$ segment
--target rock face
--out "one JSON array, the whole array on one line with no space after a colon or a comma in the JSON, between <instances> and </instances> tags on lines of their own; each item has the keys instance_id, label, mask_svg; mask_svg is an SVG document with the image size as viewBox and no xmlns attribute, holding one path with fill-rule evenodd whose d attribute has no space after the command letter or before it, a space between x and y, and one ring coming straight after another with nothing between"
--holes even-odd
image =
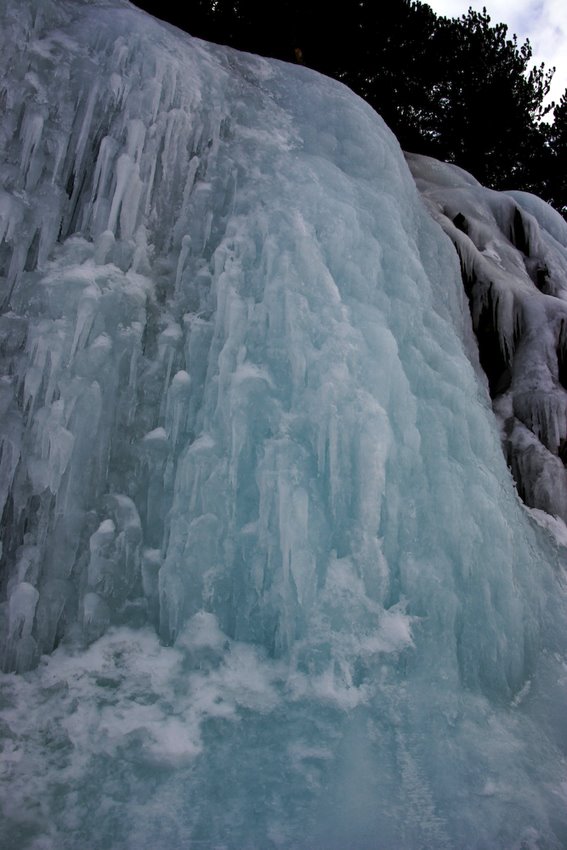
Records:
<instances>
[{"instance_id":1,"label":"rock face","mask_svg":"<svg viewBox=\"0 0 567 850\"><path fill-rule=\"evenodd\" d=\"M26 850L222 847L228 850L371 850L561 848L567 841L564 771L565 592L556 544L521 504L505 461L475 342L454 246L425 209L395 138L371 109L341 85L309 71L195 41L118 0L6 0L1 8L0 247L2 282L0 428L2 701L0 707L2 751L0 845ZM502 335L500 367L490 381L500 394L518 366L514 297L499 294L502 317L482 324L495 351L494 328ZM527 212L515 236L525 254L537 255ZM546 254L547 272L534 267L525 284L551 287L557 276ZM560 440L561 421L545 418L546 442ZM464 228L479 216L460 204L453 215Z\"/></svg>"},{"instance_id":2,"label":"rock face","mask_svg":"<svg viewBox=\"0 0 567 850\"><path fill-rule=\"evenodd\" d=\"M464 285L467 293L482 366L486 372L495 413L501 425L504 449L520 494L526 504L567 521L567 300L567 222L535 196L520 192L501 193L485 189L470 175L457 167L424 157L409 154L406 158L429 210L453 241L459 255Z\"/></svg>"}]
</instances>

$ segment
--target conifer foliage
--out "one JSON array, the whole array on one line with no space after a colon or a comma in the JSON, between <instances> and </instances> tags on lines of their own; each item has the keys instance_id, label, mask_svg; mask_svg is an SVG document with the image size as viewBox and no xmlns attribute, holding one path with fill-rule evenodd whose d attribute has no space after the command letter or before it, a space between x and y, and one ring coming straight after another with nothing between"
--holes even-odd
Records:
<instances>
[{"instance_id":1,"label":"conifer foliage","mask_svg":"<svg viewBox=\"0 0 567 850\"><path fill-rule=\"evenodd\" d=\"M550 166L546 173L547 181L545 197L567 218L567 89L554 110L554 122L549 128L549 150Z\"/></svg>"},{"instance_id":2,"label":"conifer foliage","mask_svg":"<svg viewBox=\"0 0 567 850\"><path fill-rule=\"evenodd\" d=\"M397 135L403 148L453 162L472 172L482 183L496 189L519 188L538 193L563 213L567 213L567 92L555 110L552 123L542 120L553 106L544 107L553 71L531 65L532 51L528 41L520 45L515 35L510 38L505 23L493 24L486 11L473 11L454 19L437 16L429 6L416 0L356 0L338 11L322 0L204 0L190 2L137 0L138 5L202 38L266 56L303 63L312 68L342 81L373 105Z\"/></svg>"}]
</instances>

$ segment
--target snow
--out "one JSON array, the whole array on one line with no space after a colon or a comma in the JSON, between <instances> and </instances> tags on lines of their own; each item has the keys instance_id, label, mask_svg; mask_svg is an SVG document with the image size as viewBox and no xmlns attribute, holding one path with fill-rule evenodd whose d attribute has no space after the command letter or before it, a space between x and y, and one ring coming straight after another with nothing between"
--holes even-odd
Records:
<instances>
[{"instance_id":1,"label":"snow","mask_svg":"<svg viewBox=\"0 0 567 850\"><path fill-rule=\"evenodd\" d=\"M1 126L0 262L5 298L0 318L2 562L1 843L21 850L180 848L394 849L562 847L567 839L564 798L565 603L563 522L528 512L520 501L499 444L500 433L480 367L455 249L425 209L396 140L372 110L343 86L307 70L205 44L153 20L122 0L8 0L2 7L0 88L6 104ZM549 385L518 384L535 399L501 395L519 430L510 442L535 441L550 455L564 428L556 373L541 366L557 337L544 335L547 298L561 304L562 226L531 199L495 200L489 219L474 202L464 268L498 271L498 341L509 354L520 309L529 301L538 376L549 374ZM532 292L537 271L498 235L520 203L532 260L549 248L549 293ZM472 177L429 163L449 192L456 179L463 199L483 194ZM518 457L540 468L528 450Z\"/></svg>"}]
</instances>

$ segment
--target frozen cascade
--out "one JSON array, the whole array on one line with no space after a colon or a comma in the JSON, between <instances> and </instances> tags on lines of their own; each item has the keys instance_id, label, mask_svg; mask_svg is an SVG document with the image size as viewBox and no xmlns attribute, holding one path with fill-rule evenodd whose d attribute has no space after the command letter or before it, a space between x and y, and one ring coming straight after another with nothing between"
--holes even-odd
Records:
<instances>
[{"instance_id":1,"label":"frozen cascade","mask_svg":"<svg viewBox=\"0 0 567 850\"><path fill-rule=\"evenodd\" d=\"M7 0L2 6L0 253L3 295L0 329L2 567L1 846L22 850L225 848L229 850L563 849L567 843L564 704L566 679L563 521L523 508L507 468L476 349L454 247L424 208L396 140L373 111L341 85L307 70L205 44L151 19L122 0ZM519 392L514 416L555 451L565 432L560 408L540 394L524 416ZM501 294L503 345L512 338L518 301Z\"/></svg>"},{"instance_id":2,"label":"frozen cascade","mask_svg":"<svg viewBox=\"0 0 567 850\"><path fill-rule=\"evenodd\" d=\"M483 365L487 373L495 412L500 422L505 450L522 498L532 507L567 522L567 311L567 222L540 199L523 192L497 192L486 189L460 168L425 157L408 154L407 160L424 199L433 216L452 239L458 251Z\"/></svg>"}]
</instances>

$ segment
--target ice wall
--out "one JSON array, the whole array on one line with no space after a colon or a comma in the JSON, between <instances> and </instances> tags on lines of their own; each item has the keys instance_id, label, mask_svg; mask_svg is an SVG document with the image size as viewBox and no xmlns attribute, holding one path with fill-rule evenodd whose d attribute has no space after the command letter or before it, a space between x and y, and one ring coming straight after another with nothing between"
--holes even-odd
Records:
<instances>
[{"instance_id":1,"label":"ice wall","mask_svg":"<svg viewBox=\"0 0 567 850\"><path fill-rule=\"evenodd\" d=\"M567 222L539 198L522 192L496 192L483 188L473 177L457 167L421 156L407 155L407 160L428 208L454 242L458 252L483 366L487 374L495 412L500 422L504 447L521 496L527 504L562 521L557 531L564 539L567 516L567 310ZM549 524L551 520L540 514L540 520Z\"/></svg>"},{"instance_id":2,"label":"ice wall","mask_svg":"<svg viewBox=\"0 0 567 850\"><path fill-rule=\"evenodd\" d=\"M3 677L2 840L16 848L296 848L300 850L563 847L567 838L564 779L565 591L558 550L522 507L507 469L480 369L454 248L424 209L395 139L372 110L342 86L309 71L203 44L154 21L124 2L8 1L2 8L0 252L2 257L2 600L4 667L8 672Z\"/></svg>"}]
</instances>

